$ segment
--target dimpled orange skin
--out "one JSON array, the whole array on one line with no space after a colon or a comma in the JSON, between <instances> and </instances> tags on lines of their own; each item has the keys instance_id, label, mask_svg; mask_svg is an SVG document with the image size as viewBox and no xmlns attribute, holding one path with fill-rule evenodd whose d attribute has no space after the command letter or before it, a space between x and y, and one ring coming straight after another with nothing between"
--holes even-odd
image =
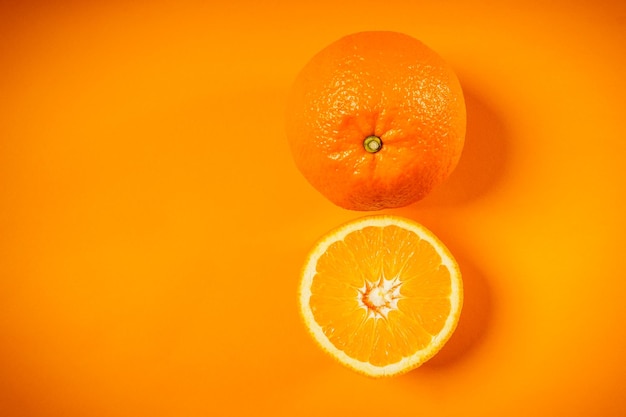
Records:
<instances>
[{"instance_id":1,"label":"dimpled orange skin","mask_svg":"<svg viewBox=\"0 0 626 417\"><path fill-rule=\"evenodd\" d=\"M464 142L466 121L465 105L460 84L453 70L440 56L416 39L400 33L384 31L372 31L348 35L329 45L313 57L297 76L288 99L286 128L288 140L296 166L310 183L333 203L350 210L371 211L405 206L420 200L450 175L460 158ZM376 153L367 152L363 140L373 135L381 139L382 145Z\"/></svg>"}]
</instances>

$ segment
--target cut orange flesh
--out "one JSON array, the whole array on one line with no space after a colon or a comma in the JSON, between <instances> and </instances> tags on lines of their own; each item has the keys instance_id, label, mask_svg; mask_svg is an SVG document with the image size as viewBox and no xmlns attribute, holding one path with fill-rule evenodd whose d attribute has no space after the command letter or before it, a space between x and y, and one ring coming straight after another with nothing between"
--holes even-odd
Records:
<instances>
[{"instance_id":1,"label":"cut orange flesh","mask_svg":"<svg viewBox=\"0 0 626 417\"><path fill-rule=\"evenodd\" d=\"M305 323L316 342L333 357L349 368L372 377L391 376L406 372L419 366L439 351L454 331L461 311L463 294L461 276L458 266L448 249L425 227L415 222L395 216L386 215L365 217L348 223L329 233L318 242L311 252L303 270L300 288L300 307Z\"/></svg>"}]
</instances>

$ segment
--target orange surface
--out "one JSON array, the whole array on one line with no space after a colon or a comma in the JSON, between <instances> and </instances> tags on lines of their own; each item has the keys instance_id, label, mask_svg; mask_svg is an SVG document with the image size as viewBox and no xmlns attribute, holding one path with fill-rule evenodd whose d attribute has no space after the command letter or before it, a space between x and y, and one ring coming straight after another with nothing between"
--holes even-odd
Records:
<instances>
[{"instance_id":1,"label":"orange surface","mask_svg":"<svg viewBox=\"0 0 626 417\"><path fill-rule=\"evenodd\" d=\"M0 416L305 416L309 415L480 416L622 416L626 414L626 278L626 149L624 117L626 90L626 7L622 1L488 1L416 2L402 1L330 2L133 2L97 1L2 2L0 13ZM330 228L362 215L333 206L308 185L292 163L284 133L284 102L293 77L315 52L346 33L376 29L398 30L424 41L453 65L466 92L469 130L464 154L452 178L421 203L391 212L418 220L436 233L454 253L465 276L465 305L457 331L439 355L414 372L391 380L370 380L333 362L311 341L298 317L296 299L298 273L313 242Z\"/></svg>"},{"instance_id":2,"label":"orange surface","mask_svg":"<svg viewBox=\"0 0 626 417\"><path fill-rule=\"evenodd\" d=\"M413 37L393 31L361 31L341 38L316 53L298 74L291 88L286 105L286 133L295 165L311 184L332 202L345 209L367 211L404 207L420 200L448 178L458 163L462 152L466 130L466 109L461 85L451 66L435 52Z\"/></svg>"}]
</instances>

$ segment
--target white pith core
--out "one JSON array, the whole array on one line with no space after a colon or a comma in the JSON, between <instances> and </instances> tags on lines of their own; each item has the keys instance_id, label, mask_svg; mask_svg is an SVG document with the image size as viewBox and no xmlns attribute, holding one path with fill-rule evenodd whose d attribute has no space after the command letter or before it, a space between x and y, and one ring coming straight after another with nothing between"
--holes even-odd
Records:
<instances>
[{"instance_id":1,"label":"white pith core","mask_svg":"<svg viewBox=\"0 0 626 417\"><path fill-rule=\"evenodd\" d=\"M388 279L382 277L376 282L367 281L358 291L358 305L366 310L369 318L379 319L386 318L390 311L397 309L397 305L398 301L401 297L400 292L401 283L398 278Z\"/></svg>"}]
</instances>

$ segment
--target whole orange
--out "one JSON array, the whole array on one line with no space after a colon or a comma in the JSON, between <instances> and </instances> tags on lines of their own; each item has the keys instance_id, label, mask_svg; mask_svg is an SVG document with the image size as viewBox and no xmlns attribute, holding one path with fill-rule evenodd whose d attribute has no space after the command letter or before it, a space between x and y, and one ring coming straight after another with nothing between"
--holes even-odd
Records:
<instances>
[{"instance_id":1,"label":"whole orange","mask_svg":"<svg viewBox=\"0 0 626 417\"><path fill-rule=\"evenodd\" d=\"M286 133L296 165L309 182L332 202L346 209L370 211L405 206L421 199L449 176L457 164L462 151L465 137L466 115L463 93L459 81L449 64L436 53L418 40L405 34L387 31L370 31L352 34L339 39L316 54L297 76L287 103Z\"/></svg>"}]
</instances>

